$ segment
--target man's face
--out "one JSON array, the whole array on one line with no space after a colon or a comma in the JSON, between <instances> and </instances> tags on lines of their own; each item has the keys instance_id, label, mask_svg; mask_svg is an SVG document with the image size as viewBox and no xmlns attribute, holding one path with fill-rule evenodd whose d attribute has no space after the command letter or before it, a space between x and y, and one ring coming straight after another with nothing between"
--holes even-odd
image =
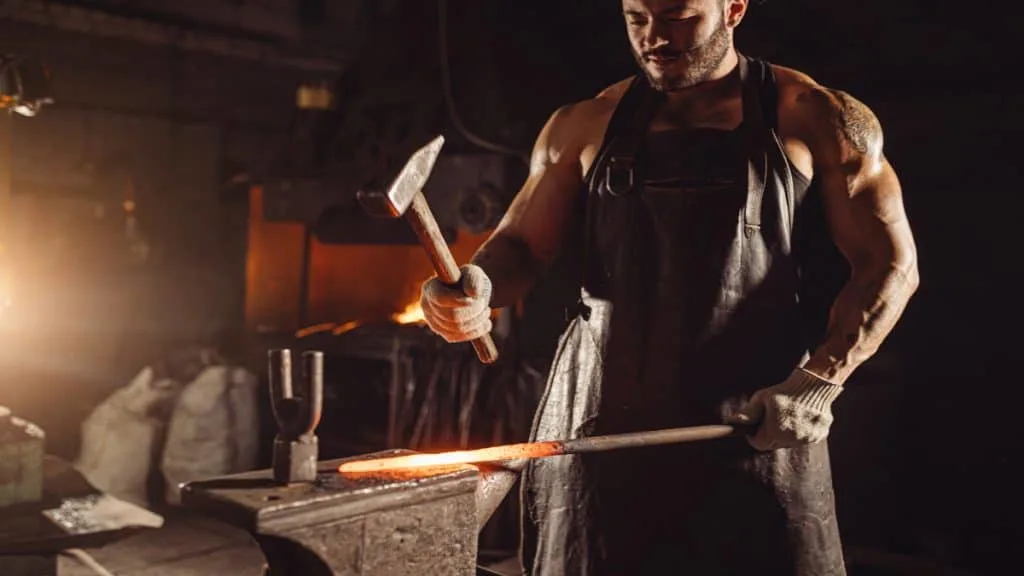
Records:
<instances>
[{"instance_id":1,"label":"man's face","mask_svg":"<svg viewBox=\"0 0 1024 576\"><path fill-rule=\"evenodd\" d=\"M727 56L732 42L732 31L727 21L728 10L732 9L730 0L623 0L623 12L634 56L651 83L657 90L668 91L683 89L707 80Z\"/></svg>"}]
</instances>

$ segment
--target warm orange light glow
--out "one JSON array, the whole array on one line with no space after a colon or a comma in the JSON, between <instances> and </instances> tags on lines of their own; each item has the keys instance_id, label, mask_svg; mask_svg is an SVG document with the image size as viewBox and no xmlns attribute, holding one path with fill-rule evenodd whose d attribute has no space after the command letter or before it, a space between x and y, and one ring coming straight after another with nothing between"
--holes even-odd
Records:
<instances>
[{"instance_id":1,"label":"warm orange light glow","mask_svg":"<svg viewBox=\"0 0 1024 576\"><path fill-rule=\"evenodd\" d=\"M10 275L7 271L0 270L0 317L3 317L5 311L6 311L11 307L11 303L13 299L13 290Z\"/></svg>"},{"instance_id":2,"label":"warm orange light glow","mask_svg":"<svg viewBox=\"0 0 1024 576\"><path fill-rule=\"evenodd\" d=\"M425 320L423 311L418 300L408 304L403 311L392 315L392 320L400 324L412 324L423 323Z\"/></svg>"},{"instance_id":3,"label":"warm orange light glow","mask_svg":"<svg viewBox=\"0 0 1024 576\"><path fill-rule=\"evenodd\" d=\"M416 454L364 460L356 460L342 463L339 469L339 473L351 475L370 474L420 468L434 468L459 464L467 464L505 461L526 458L537 458L557 455L563 452L563 444L559 442L535 442L492 447L468 451L456 451L432 454Z\"/></svg>"},{"instance_id":4,"label":"warm orange light glow","mask_svg":"<svg viewBox=\"0 0 1024 576\"><path fill-rule=\"evenodd\" d=\"M337 336L343 334L360 326L362 322L356 321L349 321L333 328L332 334Z\"/></svg>"},{"instance_id":5,"label":"warm orange light glow","mask_svg":"<svg viewBox=\"0 0 1024 576\"><path fill-rule=\"evenodd\" d=\"M295 333L297 338L304 338L319 333L334 330L335 324L331 323L322 323L316 325L307 327L299 330Z\"/></svg>"},{"instance_id":6,"label":"warm orange light glow","mask_svg":"<svg viewBox=\"0 0 1024 576\"><path fill-rule=\"evenodd\" d=\"M307 335L312 335L304 328L324 322L334 323L334 334L344 333L354 328L347 322L356 321L368 324L388 321L412 324L423 323L417 304L422 283L435 274L434 267L420 244L399 245L328 244L307 236L306 226L299 222L265 220L263 190L257 185L250 189L245 312L247 329L257 333L293 333L300 330ZM490 235L490 230L476 234L460 231L457 240L449 246L456 262L468 262ZM306 251L309 259L303 262Z\"/></svg>"},{"instance_id":7,"label":"warm orange light glow","mask_svg":"<svg viewBox=\"0 0 1024 576\"><path fill-rule=\"evenodd\" d=\"M358 321L351 321L340 324L331 322L323 323L300 329L296 333L296 338L303 338L326 332L330 332L336 336L343 334L360 326L362 323Z\"/></svg>"},{"instance_id":8,"label":"warm orange light glow","mask_svg":"<svg viewBox=\"0 0 1024 576\"><path fill-rule=\"evenodd\" d=\"M341 335L354 329L362 325L362 321L353 320L340 324L329 322L322 323L306 327L296 331L296 338L303 338L323 333L328 332L335 336ZM408 304L403 311L391 315L391 319L395 322L401 324L415 324L424 322L424 315L418 301Z\"/></svg>"}]
</instances>

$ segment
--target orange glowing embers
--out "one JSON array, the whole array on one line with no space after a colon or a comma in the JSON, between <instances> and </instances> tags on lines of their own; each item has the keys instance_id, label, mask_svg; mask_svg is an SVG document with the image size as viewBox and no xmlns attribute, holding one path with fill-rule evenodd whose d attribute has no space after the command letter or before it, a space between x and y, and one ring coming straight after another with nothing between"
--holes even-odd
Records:
<instances>
[{"instance_id":1,"label":"orange glowing embers","mask_svg":"<svg viewBox=\"0 0 1024 576\"><path fill-rule=\"evenodd\" d=\"M314 325L299 330L295 333L296 338L304 338L326 332L330 332L335 336L340 335L353 329L361 325L360 321L350 321L339 325L335 323L329 322Z\"/></svg>"},{"instance_id":2,"label":"orange glowing embers","mask_svg":"<svg viewBox=\"0 0 1024 576\"><path fill-rule=\"evenodd\" d=\"M362 325L363 321L354 320L343 323L325 322L300 329L296 333L296 338L304 338L318 334L329 332L336 336L346 333ZM406 305L402 311L391 314L390 320L395 323L401 325L426 324L423 311L418 300Z\"/></svg>"},{"instance_id":3,"label":"orange glowing embers","mask_svg":"<svg viewBox=\"0 0 1024 576\"><path fill-rule=\"evenodd\" d=\"M416 300L408 304L402 311L392 315L390 319L399 324L417 324L426 322L425 321L424 313L418 300Z\"/></svg>"}]
</instances>

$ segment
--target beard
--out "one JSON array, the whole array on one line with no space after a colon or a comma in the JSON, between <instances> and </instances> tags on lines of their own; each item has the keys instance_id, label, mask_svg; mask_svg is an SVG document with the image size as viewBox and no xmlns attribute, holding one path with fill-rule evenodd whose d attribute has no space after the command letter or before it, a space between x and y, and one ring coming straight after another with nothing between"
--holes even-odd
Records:
<instances>
[{"instance_id":1,"label":"beard","mask_svg":"<svg viewBox=\"0 0 1024 576\"><path fill-rule=\"evenodd\" d=\"M685 89L706 81L722 63L728 54L731 41L725 21L721 19L719 24L706 41L684 52L673 51L670 49L659 51L659 55L678 57L668 69L661 69L656 77L652 72L646 57L652 54L643 54L633 51L634 57L653 88L659 91L667 92Z\"/></svg>"}]
</instances>

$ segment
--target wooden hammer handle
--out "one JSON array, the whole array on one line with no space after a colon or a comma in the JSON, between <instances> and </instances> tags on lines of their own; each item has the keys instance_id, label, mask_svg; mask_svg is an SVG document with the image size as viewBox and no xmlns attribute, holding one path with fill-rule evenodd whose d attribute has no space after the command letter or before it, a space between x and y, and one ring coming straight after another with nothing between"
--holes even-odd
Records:
<instances>
[{"instance_id":1,"label":"wooden hammer handle","mask_svg":"<svg viewBox=\"0 0 1024 576\"><path fill-rule=\"evenodd\" d=\"M440 280L444 283L451 286L458 286L461 280L461 271L448 246L428 204L421 191L414 196L411 204L406 212L406 217L425 250ZM498 357L497 349L490 334L486 334L472 341L473 346L480 361L485 364L490 364L496 361Z\"/></svg>"}]
</instances>

